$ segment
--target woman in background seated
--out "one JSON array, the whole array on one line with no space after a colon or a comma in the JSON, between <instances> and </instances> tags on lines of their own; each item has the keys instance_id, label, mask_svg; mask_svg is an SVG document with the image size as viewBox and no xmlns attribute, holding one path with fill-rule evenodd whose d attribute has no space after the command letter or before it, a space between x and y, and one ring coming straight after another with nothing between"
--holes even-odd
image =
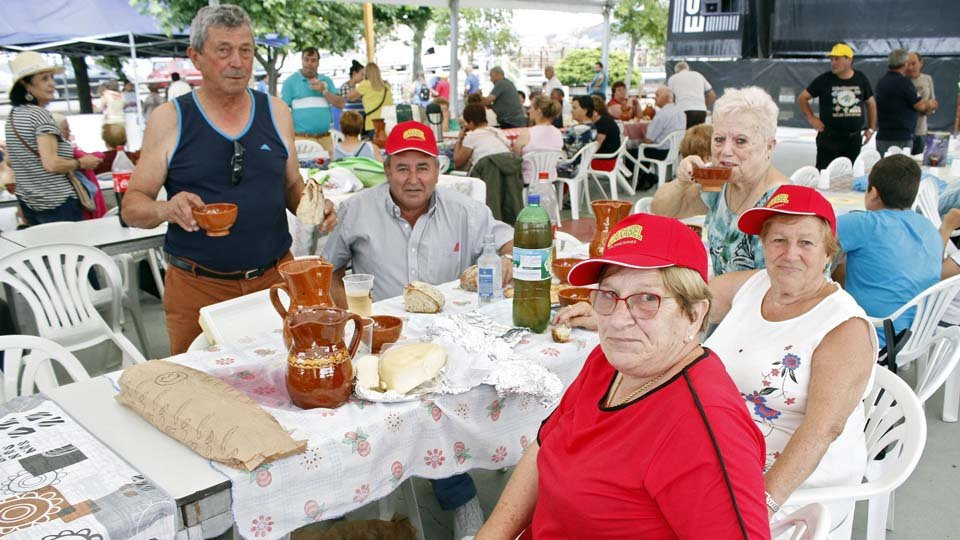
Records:
<instances>
[{"instance_id":1,"label":"woman in background seated","mask_svg":"<svg viewBox=\"0 0 960 540\"><path fill-rule=\"evenodd\" d=\"M113 123L104 123L101 132L102 139L107 149L102 156L103 160L100 163L94 170L94 174L98 175L111 172L113 163L117 153L116 148L126 146L128 141L124 125ZM134 164L138 162L140 151L129 151L125 149L124 151Z\"/></svg>"},{"instance_id":2,"label":"woman in background seated","mask_svg":"<svg viewBox=\"0 0 960 540\"><path fill-rule=\"evenodd\" d=\"M621 136L620 129L615 120L607 111L603 98L597 95L588 96L593 102L593 124L596 130L596 140L598 147L596 154L615 154L621 147ZM613 171L617 164L618 158L611 158L607 159L593 159L590 167L595 170Z\"/></svg>"},{"instance_id":3,"label":"woman in background seated","mask_svg":"<svg viewBox=\"0 0 960 540\"><path fill-rule=\"evenodd\" d=\"M539 95L532 100L530 108L530 121L534 124L526 129L522 130L516 141L516 146L520 148L523 156L533 152L543 152L547 151L562 152L563 148L563 134L553 125L553 121L561 112L561 105L548 97ZM523 167L524 183L529 184L537 180L529 163L525 161ZM551 182L556 178L556 170L548 171Z\"/></svg>"},{"instance_id":4,"label":"woman in background seated","mask_svg":"<svg viewBox=\"0 0 960 540\"><path fill-rule=\"evenodd\" d=\"M454 149L454 164L455 168L468 171L480 160L490 155L510 152L510 146L502 132L498 129L490 127L487 122L486 111L482 104L470 103L464 108L463 117L464 124L461 130Z\"/></svg>"},{"instance_id":5,"label":"woman in background seated","mask_svg":"<svg viewBox=\"0 0 960 540\"><path fill-rule=\"evenodd\" d=\"M713 131L713 126L710 124L700 124L686 130L683 138L680 143L679 152L681 159L691 156L699 156L705 163L711 160L711 146Z\"/></svg>"},{"instance_id":6,"label":"woman in background seated","mask_svg":"<svg viewBox=\"0 0 960 540\"><path fill-rule=\"evenodd\" d=\"M523 538L548 539L572 538L598 540L628 538L769 539L770 530L764 504L762 469L765 451L762 435L749 417L738 392L715 352L700 346L699 336L710 306L706 252L699 237L676 219L637 213L622 221L612 230L602 258L581 262L568 274L571 285L600 284L591 297L598 321L600 344L589 355L583 367L520 460L491 517L477 535L477 540L512 539L526 529Z\"/></svg>"},{"instance_id":7,"label":"woman in background seated","mask_svg":"<svg viewBox=\"0 0 960 540\"><path fill-rule=\"evenodd\" d=\"M759 236L766 262L765 269L727 273L711 281L714 300L709 318L720 323L705 344L719 355L737 386L754 422L766 438L765 486L771 516L784 504L784 514L797 509L789 500L795 489L859 485L866 468L865 418L861 402L870 387L878 348L877 335L853 297L825 276L825 268L839 248L836 233L836 219L830 203L814 189L786 184L776 191L765 206L746 210L737 222L742 233ZM851 538L853 502L830 503L831 540Z\"/></svg>"},{"instance_id":8,"label":"woman in background seated","mask_svg":"<svg viewBox=\"0 0 960 540\"><path fill-rule=\"evenodd\" d=\"M363 131L363 118L361 114L353 110L344 110L340 119L341 130L344 136L344 140L336 144L334 148L334 160L340 160L349 157L366 157L382 161L380 149L373 142L361 140L360 137Z\"/></svg>"}]
</instances>

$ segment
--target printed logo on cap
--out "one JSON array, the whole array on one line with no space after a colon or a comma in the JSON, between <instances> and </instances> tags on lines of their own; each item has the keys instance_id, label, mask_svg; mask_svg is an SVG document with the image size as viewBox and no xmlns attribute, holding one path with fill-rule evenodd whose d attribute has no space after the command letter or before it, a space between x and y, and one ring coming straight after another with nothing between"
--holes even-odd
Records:
<instances>
[{"instance_id":1,"label":"printed logo on cap","mask_svg":"<svg viewBox=\"0 0 960 540\"><path fill-rule=\"evenodd\" d=\"M402 137L405 140L412 140L427 141L424 133L421 129L415 128L409 128L404 131Z\"/></svg>"},{"instance_id":2,"label":"printed logo on cap","mask_svg":"<svg viewBox=\"0 0 960 540\"><path fill-rule=\"evenodd\" d=\"M638 241L643 241L642 231L644 226L638 225L630 225L618 231L609 237L606 247L610 247L619 241L629 238Z\"/></svg>"},{"instance_id":3,"label":"printed logo on cap","mask_svg":"<svg viewBox=\"0 0 960 540\"><path fill-rule=\"evenodd\" d=\"M789 195L785 193L781 193L771 198L768 202L766 206L768 208L773 208L784 205L789 204Z\"/></svg>"}]
</instances>

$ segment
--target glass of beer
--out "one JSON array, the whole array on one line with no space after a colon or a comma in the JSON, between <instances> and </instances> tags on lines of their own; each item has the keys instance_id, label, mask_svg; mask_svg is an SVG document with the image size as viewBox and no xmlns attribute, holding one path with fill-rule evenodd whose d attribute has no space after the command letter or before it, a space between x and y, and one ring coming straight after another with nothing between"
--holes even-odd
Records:
<instances>
[{"instance_id":1,"label":"glass of beer","mask_svg":"<svg viewBox=\"0 0 960 540\"><path fill-rule=\"evenodd\" d=\"M374 276L369 274L351 274L342 278L349 310L363 317L370 317L372 314L372 300L371 293L374 280Z\"/></svg>"}]
</instances>

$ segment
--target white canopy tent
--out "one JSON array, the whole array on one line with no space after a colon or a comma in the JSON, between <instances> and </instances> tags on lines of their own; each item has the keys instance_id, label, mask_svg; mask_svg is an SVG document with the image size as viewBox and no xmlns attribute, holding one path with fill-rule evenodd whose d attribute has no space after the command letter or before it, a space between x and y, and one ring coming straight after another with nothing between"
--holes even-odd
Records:
<instances>
[{"instance_id":1,"label":"white canopy tent","mask_svg":"<svg viewBox=\"0 0 960 540\"><path fill-rule=\"evenodd\" d=\"M451 88L458 89L458 64L459 8L546 10L544 11L564 11L582 13L600 13L604 15L602 58L604 69L609 69L610 19L611 13L617 4L617 0L379 0L375 3L402 5L411 5L450 8L450 67L449 74ZM450 102L451 110L458 111L459 101L458 92L452 91ZM354 3L363 3L362 0L345 0Z\"/></svg>"}]
</instances>

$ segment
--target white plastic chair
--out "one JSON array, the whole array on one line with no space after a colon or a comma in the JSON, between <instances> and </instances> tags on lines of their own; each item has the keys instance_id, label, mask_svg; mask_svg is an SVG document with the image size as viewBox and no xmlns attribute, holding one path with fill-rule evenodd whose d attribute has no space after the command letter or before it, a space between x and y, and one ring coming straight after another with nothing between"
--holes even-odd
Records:
<instances>
[{"instance_id":1,"label":"white plastic chair","mask_svg":"<svg viewBox=\"0 0 960 540\"><path fill-rule=\"evenodd\" d=\"M524 163L529 163L529 172L531 176L524 178L524 200L526 200L526 192L527 188L531 182L539 180L540 173L544 172L548 173L548 177L554 180L557 178L557 166L564 156L563 152L555 151L538 151L525 154L522 159ZM561 220L559 204L557 208L556 216L551 217L555 219L555 223L560 223Z\"/></svg>"},{"instance_id":2,"label":"white plastic chair","mask_svg":"<svg viewBox=\"0 0 960 540\"><path fill-rule=\"evenodd\" d=\"M821 503L868 500L867 528L866 535L867 540L883 540L887 528L892 528L892 512L893 492L909 478L919 461L926 442L927 427L922 406L911 388L895 374L879 366L875 370L875 383L864 402L866 421L864 432L867 448L868 467L864 480L855 485L799 489L790 496L788 505L803 505L816 502Z\"/></svg>"},{"instance_id":3,"label":"white plastic chair","mask_svg":"<svg viewBox=\"0 0 960 540\"><path fill-rule=\"evenodd\" d=\"M632 212L633 214L642 213L652 213L652 197L644 197L637 200L635 204Z\"/></svg>"},{"instance_id":4,"label":"white plastic chair","mask_svg":"<svg viewBox=\"0 0 960 540\"><path fill-rule=\"evenodd\" d=\"M919 212L930 220L934 227L938 229L942 223L942 219L939 212L939 193L936 182L934 179L928 177L921 180L915 200L912 206L914 210Z\"/></svg>"},{"instance_id":5,"label":"white plastic chair","mask_svg":"<svg viewBox=\"0 0 960 540\"><path fill-rule=\"evenodd\" d=\"M588 183L589 175L589 165L599 145L594 141L583 146L572 159L561 163L568 164L580 160L576 175L572 178L564 178L560 177L556 179L558 194L557 200L562 203L563 199L563 186L566 185L569 191L572 219L579 220L579 211L581 204L581 199L586 199L588 212L592 215L592 209L589 204L590 200Z\"/></svg>"},{"instance_id":6,"label":"white plastic chair","mask_svg":"<svg viewBox=\"0 0 960 540\"><path fill-rule=\"evenodd\" d=\"M329 131L333 144L337 144L342 143L345 138L342 132L334 129L330 129Z\"/></svg>"},{"instance_id":7,"label":"white plastic chair","mask_svg":"<svg viewBox=\"0 0 960 540\"><path fill-rule=\"evenodd\" d=\"M826 168L831 181L837 178L845 176L851 176L853 173L853 165L849 158L841 156L832 161Z\"/></svg>"},{"instance_id":8,"label":"white plastic chair","mask_svg":"<svg viewBox=\"0 0 960 540\"><path fill-rule=\"evenodd\" d=\"M571 253L581 252L585 244L572 235L563 231L557 230L554 238L556 250L559 257L562 252L568 256Z\"/></svg>"},{"instance_id":9,"label":"white plastic chair","mask_svg":"<svg viewBox=\"0 0 960 540\"><path fill-rule=\"evenodd\" d=\"M921 403L925 403L940 387L944 385L944 399L942 415L944 421L953 422L957 421L958 411L960 407L960 372L956 369L960 356L960 327L952 326L940 330L929 344L929 353L917 360L916 382L914 389Z\"/></svg>"},{"instance_id":10,"label":"white plastic chair","mask_svg":"<svg viewBox=\"0 0 960 540\"><path fill-rule=\"evenodd\" d=\"M638 157L634 165L632 177L633 187L636 188L640 171L651 172L650 166L655 166L657 170L658 182L658 188L663 186L667 179L667 171L668 167L672 167L675 174L680 162L679 150L680 144L685 134L685 130L678 130L668 134L665 140L669 142L669 147L667 156L663 160L658 160L644 156L644 149L649 148L656 149L660 149L660 144L642 144L638 145ZM646 163L650 165L641 164Z\"/></svg>"},{"instance_id":11,"label":"white plastic chair","mask_svg":"<svg viewBox=\"0 0 960 540\"><path fill-rule=\"evenodd\" d=\"M829 532L831 519L829 509L822 504L812 503L802 507L770 524L772 538L777 538L791 531L790 540L827 540Z\"/></svg>"},{"instance_id":12,"label":"white plastic chair","mask_svg":"<svg viewBox=\"0 0 960 540\"><path fill-rule=\"evenodd\" d=\"M903 149L902 149L898 146L895 145L888 148L884 155L884 157L903 153Z\"/></svg>"},{"instance_id":13,"label":"white plastic chair","mask_svg":"<svg viewBox=\"0 0 960 540\"><path fill-rule=\"evenodd\" d=\"M52 363L56 362L61 365L74 382L88 380L89 376L77 358L61 345L47 339L26 335L0 336L0 350L3 354L4 363L0 388L0 404L14 398L35 393L35 388L41 392L46 392L58 386Z\"/></svg>"},{"instance_id":14,"label":"white plastic chair","mask_svg":"<svg viewBox=\"0 0 960 540\"><path fill-rule=\"evenodd\" d=\"M438 167L441 174L445 174L449 168L451 162L449 157L445 155L441 154L442 155L437 156L438 163Z\"/></svg>"},{"instance_id":15,"label":"white plastic chair","mask_svg":"<svg viewBox=\"0 0 960 540\"><path fill-rule=\"evenodd\" d=\"M321 156L327 156L329 153L318 142L307 139L297 139L295 142L296 150L298 159L315 159Z\"/></svg>"},{"instance_id":16,"label":"white plastic chair","mask_svg":"<svg viewBox=\"0 0 960 540\"><path fill-rule=\"evenodd\" d=\"M104 290L109 290L110 314L118 314L121 306L122 294L122 278L116 263L107 255L96 248L72 244L54 244L25 249L0 259L0 283L8 285L16 292L23 296L33 312L39 336L55 341L72 352L109 340L122 351L124 367L145 361L144 355L122 334L118 316L113 316L110 325L101 317L93 303L94 291L87 280L90 271L97 268L99 276L106 279Z\"/></svg>"},{"instance_id":17,"label":"white plastic chair","mask_svg":"<svg viewBox=\"0 0 960 540\"><path fill-rule=\"evenodd\" d=\"M856 171L858 162L863 164L863 174L869 174L873 167L882 157L877 150L870 148L872 149L862 149L856 160L854 162L854 168Z\"/></svg>"},{"instance_id":18,"label":"white plastic chair","mask_svg":"<svg viewBox=\"0 0 960 540\"><path fill-rule=\"evenodd\" d=\"M807 165L798 169L791 175L790 179L793 184L808 187L817 187L820 175L820 171L816 167Z\"/></svg>"},{"instance_id":19,"label":"white plastic chair","mask_svg":"<svg viewBox=\"0 0 960 540\"><path fill-rule=\"evenodd\" d=\"M612 171L605 171L592 168L592 161L586 165L590 166L588 171L590 178L594 179L603 194L606 198L606 193L600 180L601 178L606 179L609 184L610 190L610 198L614 200L619 200L618 184L622 184L627 193L631 196L635 195L635 190L627 179L631 177L633 173L631 169L624 161L624 156L627 156L630 161L634 160L628 153L626 147L629 139L623 138L620 146L616 152L607 154L594 154L593 160L600 160L615 159L616 163Z\"/></svg>"}]
</instances>

